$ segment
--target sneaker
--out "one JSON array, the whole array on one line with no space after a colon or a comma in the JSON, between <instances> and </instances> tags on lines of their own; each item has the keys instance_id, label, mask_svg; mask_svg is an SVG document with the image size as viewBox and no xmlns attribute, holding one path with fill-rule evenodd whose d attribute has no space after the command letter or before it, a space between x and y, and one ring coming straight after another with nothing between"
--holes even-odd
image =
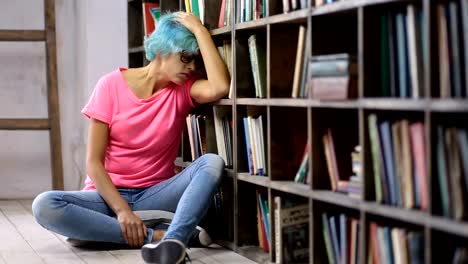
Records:
<instances>
[{"instance_id":1,"label":"sneaker","mask_svg":"<svg viewBox=\"0 0 468 264\"><path fill-rule=\"evenodd\" d=\"M188 242L188 246L189 248L193 248L208 247L211 243L212 245L212 240L207 231L198 225L195 230L192 234ZM155 230L168 230L170 223L171 222L162 221L158 222L154 221L150 224L146 224L146 226Z\"/></svg>"},{"instance_id":2,"label":"sneaker","mask_svg":"<svg viewBox=\"0 0 468 264\"><path fill-rule=\"evenodd\" d=\"M185 247L183 243L178 240L172 239L166 239L158 243L153 243L147 244L142 247L141 252L143 258L146 263L169 264L178 264L185 263L185 259L187 255Z\"/></svg>"},{"instance_id":3,"label":"sneaker","mask_svg":"<svg viewBox=\"0 0 468 264\"><path fill-rule=\"evenodd\" d=\"M188 247L192 247L196 248L201 247L208 247L212 242L211 238L206 230L198 226L197 226L195 230L190 238L188 243Z\"/></svg>"}]
</instances>

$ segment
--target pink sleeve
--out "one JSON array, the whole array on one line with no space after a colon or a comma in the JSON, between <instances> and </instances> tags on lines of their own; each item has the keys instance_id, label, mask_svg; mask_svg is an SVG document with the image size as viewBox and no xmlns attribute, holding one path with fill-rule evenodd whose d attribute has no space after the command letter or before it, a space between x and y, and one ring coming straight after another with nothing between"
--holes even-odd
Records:
<instances>
[{"instance_id":1,"label":"pink sleeve","mask_svg":"<svg viewBox=\"0 0 468 264\"><path fill-rule=\"evenodd\" d=\"M194 102L190 94L190 91L192 86L194 82L200 78L200 76L196 76L186 81L183 85L184 98L186 101L189 109L194 107L198 105L196 102Z\"/></svg>"},{"instance_id":2,"label":"pink sleeve","mask_svg":"<svg viewBox=\"0 0 468 264\"><path fill-rule=\"evenodd\" d=\"M112 120L112 103L110 91L110 88L106 79L103 76L97 83L94 89L88 102L84 107L81 112L89 118L93 118L108 124L110 124Z\"/></svg>"}]
</instances>

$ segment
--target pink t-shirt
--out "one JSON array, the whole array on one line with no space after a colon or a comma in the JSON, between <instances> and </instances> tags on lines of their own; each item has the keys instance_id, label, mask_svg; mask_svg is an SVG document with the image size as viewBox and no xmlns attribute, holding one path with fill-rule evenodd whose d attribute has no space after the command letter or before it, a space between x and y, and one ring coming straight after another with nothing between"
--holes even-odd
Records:
<instances>
[{"instance_id":1,"label":"pink t-shirt","mask_svg":"<svg viewBox=\"0 0 468 264\"><path fill-rule=\"evenodd\" d=\"M139 99L128 86L121 72L127 69L120 68L100 78L86 106L82 109L82 113L88 117L96 119L109 124L109 138L105 156L104 166L115 187L138 188L148 187L174 176L174 161L176 157L186 117L189 111L194 105L190 96L190 89L195 79L190 79L180 86L174 84L159 91L146 99ZM88 174L85 183L84 190L91 190L96 188Z\"/></svg>"}]
</instances>

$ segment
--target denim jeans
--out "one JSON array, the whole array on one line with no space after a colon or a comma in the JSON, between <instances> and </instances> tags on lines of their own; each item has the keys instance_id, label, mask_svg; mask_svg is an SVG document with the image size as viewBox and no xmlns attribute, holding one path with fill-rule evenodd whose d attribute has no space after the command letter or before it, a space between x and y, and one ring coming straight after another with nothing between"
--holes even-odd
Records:
<instances>
[{"instance_id":1,"label":"denim jeans","mask_svg":"<svg viewBox=\"0 0 468 264\"><path fill-rule=\"evenodd\" d=\"M218 186L221 180L221 176L224 169L224 161L220 156L213 154L204 154L181 172L173 177L148 188L132 189L117 189L122 197L126 200L133 211L146 210L162 210L175 212L172 222L163 239L168 238L178 239L187 245L189 237L208 209ZM96 190L92 191L50 191L42 193L36 197L32 205L33 214L37 222L45 228L70 238L88 241L97 241L127 244L123 237L119 223L114 213ZM145 244L151 242L153 230L148 228Z\"/></svg>"}]
</instances>

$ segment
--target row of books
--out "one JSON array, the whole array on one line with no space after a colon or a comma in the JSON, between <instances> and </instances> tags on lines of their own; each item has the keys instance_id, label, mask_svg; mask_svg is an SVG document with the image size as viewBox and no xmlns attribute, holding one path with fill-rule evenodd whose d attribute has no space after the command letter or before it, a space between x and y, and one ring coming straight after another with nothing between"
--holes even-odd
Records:
<instances>
[{"instance_id":1,"label":"row of books","mask_svg":"<svg viewBox=\"0 0 468 264\"><path fill-rule=\"evenodd\" d=\"M199 114L189 114L186 118L186 123L192 161L209 152L215 152L223 158L227 167L231 167L233 163L233 159L232 155L233 151L232 140L232 119L229 114L221 108L213 107L213 117ZM216 146L211 146L209 150L207 146L212 139L209 137L215 137L216 142ZM213 126L214 128L214 134L213 131Z\"/></svg>"},{"instance_id":2,"label":"row of books","mask_svg":"<svg viewBox=\"0 0 468 264\"><path fill-rule=\"evenodd\" d=\"M401 228L385 226L381 226L374 222L370 223L368 250L368 263L424 263L424 240L423 233L418 231L409 231Z\"/></svg>"},{"instance_id":3,"label":"row of books","mask_svg":"<svg viewBox=\"0 0 468 264\"><path fill-rule=\"evenodd\" d=\"M466 220L468 217L467 203L466 202L468 198L467 194L468 186L468 134L466 128L446 127L439 125L437 128L436 151L438 188L441 200L442 216L449 217L459 220Z\"/></svg>"},{"instance_id":4,"label":"row of books","mask_svg":"<svg viewBox=\"0 0 468 264\"><path fill-rule=\"evenodd\" d=\"M196 16L200 18L201 22L204 24L205 15L204 17L205 8L205 0L186 0L184 1L185 7L185 11L188 13L192 13Z\"/></svg>"},{"instance_id":5,"label":"row of books","mask_svg":"<svg viewBox=\"0 0 468 264\"><path fill-rule=\"evenodd\" d=\"M381 77L381 82L382 96L387 96L405 98L420 98L424 96L423 82L424 78L424 74L423 65L425 64L423 55L427 49L425 42L423 27L425 18L421 9L413 4L409 4L404 12L383 14L380 19L381 41L380 47Z\"/></svg>"},{"instance_id":6,"label":"row of books","mask_svg":"<svg viewBox=\"0 0 468 264\"><path fill-rule=\"evenodd\" d=\"M297 10L307 8L307 0L282 0L283 12L286 13Z\"/></svg>"},{"instance_id":7,"label":"row of books","mask_svg":"<svg viewBox=\"0 0 468 264\"><path fill-rule=\"evenodd\" d=\"M221 0L221 6L219 10L218 28L227 27L231 25L232 23L232 17L233 17L231 8L233 0Z\"/></svg>"},{"instance_id":8,"label":"row of books","mask_svg":"<svg viewBox=\"0 0 468 264\"><path fill-rule=\"evenodd\" d=\"M309 205L292 197L286 197L276 196L273 198L274 204L274 234L275 240L275 263L279 264L284 263L308 263L309 257Z\"/></svg>"},{"instance_id":9,"label":"row of books","mask_svg":"<svg viewBox=\"0 0 468 264\"><path fill-rule=\"evenodd\" d=\"M265 152L264 125L264 119L262 115L256 116L258 117L248 116L243 118L244 134L245 138L246 150L249 172L252 175L267 176L267 165L265 156Z\"/></svg>"},{"instance_id":10,"label":"row of books","mask_svg":"<svg viewBox=\"0 0 468 264\"><path fill-rule=\"evenodd\" d=\"M267 0L241 0L238 2L239 14L238 12L237 22L239 23L248 21L255 20L265 17L267 12Z\"/></svg>"},{"instance_id":11,"label":"row of books","mask_svg":"<svg viewBox=\"0 0 468 264\"><path fill-rule=\"evenodd\" d=\"M257 202L256 201L257 207L257 233L258 237L259 245L265 252L269 252L270 248L270 243L271 239L270 232L269 226L270 228L270 209L268 201L268 195L261 191L257 190L256 192Z\"/></svg>"},{"instance_id":12,"label":"row of books","mask_svg":"<svg viewBox=\"0 0 468 264\"><path fill-rule=\"evenodd\" d=\"M425 131L423 122L411 122L406 119L392 121L384 119L378 120L376 114L370 114L368 117L368 124L374 179L375 197L378 202L406 208L420 208L427 211L428 205L428 192L427 173L426 168L427 164L426 159Z\"/></svg>"},{"instance_id":13,"label":"row of books","mask_svg":"<svg viewBox=\"0 0 468 264\"><path fill-rule=\"evenodd\" d=\"M205 126L206 116L202 115L190 114L186 117L186 123L189 140L191 153L192 161L207 153L206 144Z\"/></svg>"},{"instance_id":14,"label":"row of books","mask_svg":"<svg viewBox=\"0 0 468 264\"><path fill-rule=\"evenodd\" d=\"M228 111L222 111L225 109L218 107L213 107L213 112L215 132L218 154L223 158L227 167L232 167L233 163L233 157L232 152L233 154L232 131L233 127L232 122L232 118Z\"/></svg>"},{"instance_id":15,"label":"row of books","mask_svg":"<svg viewBox=\"0 0 468 264\"><path fill-rule=\"evenodd\" d=\"M327 213L322 213L322 231L328 262L329 263L357 264L359 257L359 234L361 231L359 221L359 219L353 217L349 217L344 214L335 215Z\"/></svg>"},{"instance_id":16,"label":"row of books","mask_svg":"<svg viewBox=\"0 0 468 264\"><path fill-rule=\"evenodd\" d=\"M444 98L451 97L468 97L468 36L466 32L468 31L468 4L465 0L455 1L451 0L446 3L437 5L437 14L436 12L438 35L437 33L438 48L440 97Z\"/></svg>"}]
</instances>

